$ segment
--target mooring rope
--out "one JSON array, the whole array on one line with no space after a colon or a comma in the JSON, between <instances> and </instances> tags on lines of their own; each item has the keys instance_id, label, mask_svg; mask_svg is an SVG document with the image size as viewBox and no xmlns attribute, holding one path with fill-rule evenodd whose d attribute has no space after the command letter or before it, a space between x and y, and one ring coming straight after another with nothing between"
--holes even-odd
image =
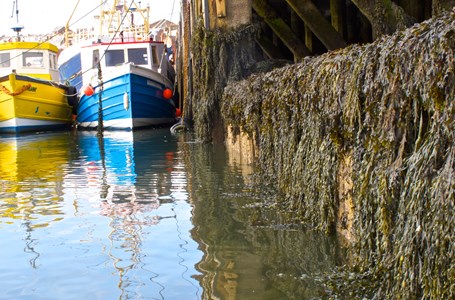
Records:
<instances>
[{"instance_id":1,"label":"mooring rope","mask_svg":"<svg viewBox=\"0 0 455 300\"><path fill-rule=\"evenodd\" d=\"M31 84L27 84L22 86L23 87L17 90L18 91L11 92L8 88L3 85L0 84L0 90L6 94L11 96L15 96L20 94L27 90L31 87Z\"/></svg>"}]
</instances>

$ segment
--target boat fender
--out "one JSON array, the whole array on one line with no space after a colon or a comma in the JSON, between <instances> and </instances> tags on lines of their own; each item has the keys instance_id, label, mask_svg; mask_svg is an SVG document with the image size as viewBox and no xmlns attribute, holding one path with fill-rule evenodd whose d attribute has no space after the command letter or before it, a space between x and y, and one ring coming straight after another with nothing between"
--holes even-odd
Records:
<instances>
[{"instance_id":1,"label":"boat fender","mask_svg":"<svg viewBox=\"0 0 455 300\"><path fill-rule=\"evenodd\" d=\"M67 92L66 90L67 96L67 101L68 105L72 107L72 113L76 115L78 102L79 101L76 87L72 86L67 86Z\"/></svg>"},{"instance_id":2,"label":"boat fender","mask_svg":"<svg viewBox=\"0 0 455 300\"><path fill-rule=\"evenodd\" d=\"M171 89L167 88L163 90L163 97L167 100L171 99L173 95L173 93Z\"/></svg>"},{"instance_id":3,"label":"boat fender","mask_svg":"<svg viewBox=\"0 0 455 300\"><path fill-rule=\"evenodd\" d=\"M123 96L123 99L124 109L127 110L129 109L129 99L128 94L126 91Z\"/></svg>"},{"instance_id":4,"label":"boat fender","mask_svg":"<svg viewBox=\"0 0 455 300\"><path fill-rule=\"evenodd\" d=\"M92 85L91 84L87 85L84 89L84 93L86 96L90 96L94 94L94 89Z\"/></svg>"}]
</instances>

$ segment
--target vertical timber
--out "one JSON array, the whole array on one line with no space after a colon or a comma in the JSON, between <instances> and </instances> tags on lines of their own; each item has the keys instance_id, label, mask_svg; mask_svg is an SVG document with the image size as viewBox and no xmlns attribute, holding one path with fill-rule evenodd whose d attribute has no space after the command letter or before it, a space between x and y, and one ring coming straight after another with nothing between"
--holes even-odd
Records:
<instances>
[{"instance_id":1,"label":"vertical timber","mask_svg":"<svg viewBox=\"0 0 455 300\"><path fill-rule=\"evenodd\" d=\"M335 30L342 36L345 41L346 39L346 10L345 1L343 0L330 0L330 5L331 23Z\"/></svg>"}]
</instances>

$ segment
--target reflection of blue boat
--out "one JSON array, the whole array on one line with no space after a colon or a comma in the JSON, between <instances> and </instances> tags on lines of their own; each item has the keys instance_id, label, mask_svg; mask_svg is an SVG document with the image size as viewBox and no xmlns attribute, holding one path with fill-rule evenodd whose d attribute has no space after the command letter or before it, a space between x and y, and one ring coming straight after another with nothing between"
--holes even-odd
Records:
<instances>
[{"instance_id":1,"label":"reflection of blue boat","mask_svg":"<svg viewBox=\"0 0 455 300\"><path fill-rule=\"evenodd\" d=\"M154 129L135 132L127 132L123 131L107 132L100 138L95 131L81 131L77 132L80 155L84 158L85 174L89 184L98 188L102 194L101 198L115 204L123 203L131 207L137 207L139 203L134 203L136 198L149 199L148 203L142 201L139 206L149 209L159 204L158 195L171 194L169 182L174 161L176 143L165 143L168 130L164 129Z\"/></svg>"},{"instance_id":2,"label":"reflection of blue boat","mask_svg":"<svg viewBox=\"0 0 455 300\"><path fill-rule=\"evenodd\" d=\"M129 132L115 132L115 135L105 135L99 139L95 132L85 131L77 134L82 156L86 159L87 172L100 175L105 172L104 176L109 177L109 184L120 185L134 185L136 176L135 164L134 162L133 135Z\"/></svg>"},{"instance_id":3,"label":"reflection of blue boat","mask_svg":"<svg viewBox=\"0 0 455 300\"><path fill-rule=\"evenodd\" d=\"M148 36L148 32L144 31L148 26L148 21L142 25L122 30L122 24L117 24L119 31L116 31L114 36L107 35L88 45L75 45L63 50L59 58L59 70L63 78L68 80L82 91L77 113L77 123L80 128L96 129L99 125L105 129L112 129L131 130L142 127L175 123L176 109L172 99L174 70L168 60L164 59L165 47L164 42L151 41ZM143 12L125 7L120 10L116 9L101 14L103 18L109 18L109 13L117 15L111 20L122 20L127 14L140 13L143 17ZM112 24L105 20L105 24Z\"/></svg>"}]
</instances>

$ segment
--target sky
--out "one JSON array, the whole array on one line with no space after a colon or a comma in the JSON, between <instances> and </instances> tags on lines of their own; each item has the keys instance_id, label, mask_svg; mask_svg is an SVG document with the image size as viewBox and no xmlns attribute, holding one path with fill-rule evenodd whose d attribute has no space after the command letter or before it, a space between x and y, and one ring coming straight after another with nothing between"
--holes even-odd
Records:
<instances>
[{"instance_id":1,"label":"sky","mask_svg":"<svg viewBox=\"0 0 455 300\"><path fill-rule=\"evenodd\" d=\"M22 34L42 34L51 33L53 29L59 26L65 26L70 18L78 0L0 0L2 9L0 11L0 35L15 35L11 27L16 24L16 15L14 2L17 2L19 11L19 24L23 26ZM150 24L161 19L166 19L178 23L180 10L180 4L181 0L136 0L137 5L141 1L141 7L145 7L149 2L150 6ZM99 14L100 8L96 9L104 0L79 0L79 3L71 19L70 24L70 29L82 28L88 26L93 23L93 15ZM124 0L128 7L132 0ZM84 16L94 9L96 10L88 16ZM110 0L109 3L114 3Z\"/></svg>"}]
</instances>

